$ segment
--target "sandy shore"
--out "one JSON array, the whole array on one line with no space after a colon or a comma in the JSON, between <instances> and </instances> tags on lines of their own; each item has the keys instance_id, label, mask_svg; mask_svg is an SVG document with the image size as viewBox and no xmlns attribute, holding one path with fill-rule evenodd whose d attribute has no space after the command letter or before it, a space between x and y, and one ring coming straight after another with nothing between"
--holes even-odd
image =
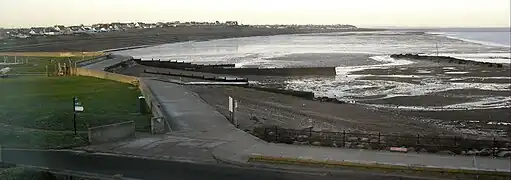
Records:
<instances>
[{"instance_id":1,"label":"sandy shore","mask_svg":"<svg viewBox=\"0 0 511 180\"><path fill-rule=\"evenodd\" d=\"M338 131L343 130L374 133L378 132L400 134L432 134L455 135L475 138L490 137L497 135L506 136L506 126L491 125L487 123L506 121L510 114L509 108L501 109L458 111L407 111L391 108L380 108L359 104L343 104L314 101L286 95L260 91L248 88L228 86L187 86L205 101L224 115L228 117L228 104L227 100L230 95L240 101L237 116L242 128L250 131L253 127L267 125L277 125L289 128L301 128L312 127L317 130ZM416 101L423 105L441 105L459 103L470 99L461 95L448 98L439 94L423 96L398 97L382 100L368 100L364 103L371 104L416 105ZM179 72L179 71L138 65L122 71L123 74L151 77L156 77L163 80L172 79L183 81L203 81L198 79L149 74L143 73L144 69ZM284 87L283 83L296 77L279 77L247 76L249 80L269 83L265 86L276 87ZM484 91L472 90L474 94L494 94L493 91ZM465 90L454 90L450 92L441 92L448 94L459 94ZM478 123L473 122L478 119Z\"/></svg>"},{"instance_id":2,"label":"sandy shore","mask_svg":"<svg viewBox=\"0 0 511 180\"><path fill-rule=\"evenodd\" d=\"M290 28L286 29L260 28L237 26L239 27L225 26L208 26L204 27L198 26L191 26L188 27L154 28L150 29L131 29L124 31L118 31L101 33L69 35L63 36L43 36L24 39L17 39L13 40L5 39L0 39L0 52L25 52L32 51L36 52L47 51L57 52L70 51L97 51L120 48L148 45L156 45L168 43L197 40L195 41L204 41L213 39L217 39L237 37L262 36L285 34L293 34L323 32L331 32L348 31L346 30L332 30L310 29L294 29ZM372 31L372 29L359 29L358 31Z\"/></svg>"}]
</instances>

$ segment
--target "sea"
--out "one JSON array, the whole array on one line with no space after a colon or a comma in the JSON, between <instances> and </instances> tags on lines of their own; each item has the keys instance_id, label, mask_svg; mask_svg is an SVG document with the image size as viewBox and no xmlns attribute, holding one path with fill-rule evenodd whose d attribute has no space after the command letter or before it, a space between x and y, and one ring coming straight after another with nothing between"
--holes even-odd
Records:
<instances>
[{"instance_id":1,"label":"sea","mask_svg":"<svg viewBox=\"0 0 511 180\"><path fill-rule=\"evenodd\" d=\"M372 59L385 59L390 61L388 55L398 53L411 53L436 54L457 57L479 61L502 63L510 63L511 41L510 43L511 34L509 28L447 28L427 31L419 30L393 30L374 32L352 32L284 35L251 37L224 39L204 41L195 41L167 44L145 48L123 51L121 53L144 59L154 59L186 61L200 63L234 63L239 67L249 67L253 66L266 67L318 66L343 66L349 61L360 61L360 56L367 55ZM353 58L341 58L337 56L358 56Z\"/></svg>"},{"instance_id":2,"label":"sea","mask_svg":"<svg viewBox=\"0 0 511 180\"><path fill-rule=\"evenodd\" d=\"M351 72L360 70L410 64L415 62L390 58L390 54L403 53L409 53L450 56L484 62L511 63L511 37L510 28L444 28L427 30L393 30L369 32L352 32L301 34L234 38L203 41L194 41L175 43L117 52L146 60L156 59L184 61L205 64L234 63L238 67L254 67L269 68L292 67L336 67L338 77L316 77L293 79L285 82L287 89L312 91L318 96L326 96L356 102L365 98L375 96L385 96L381 98L390 98L398 96L418 96L456 89L475 89L501 91L511 91L511 84L501 83L458 83L446 82L434 76L425 78L429 81L416 84L391 81L373 81L357 79L359 75L350 75ZM410 109L435 110L458 110L504 108L511 107L511 96L489 96L475 101L439 107L409 107ZM497 79L510 79L510 77L490 77Z\"/></svg>"}]
</instances>

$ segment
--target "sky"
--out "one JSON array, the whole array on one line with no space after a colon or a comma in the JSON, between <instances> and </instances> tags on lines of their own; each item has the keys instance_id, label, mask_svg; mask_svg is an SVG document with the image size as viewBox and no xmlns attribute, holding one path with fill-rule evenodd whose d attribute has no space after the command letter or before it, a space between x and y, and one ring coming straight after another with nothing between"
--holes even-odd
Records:
<instances>
[{"instance_id":1,"label":"sky","mask_svg":"<svg viewBox=\"0 0 511 180\"><path fill-rule=\"evenodd\" d=\"M0 27L9 28L14 28L38 26L71 25L118 22L140 22L199 21L217 21L236 20L243 24L351 24L362 27L510 27L510 6L511 0L306 0L167 0L30 0L0 0Z\"/></svg>"}]
</instances>

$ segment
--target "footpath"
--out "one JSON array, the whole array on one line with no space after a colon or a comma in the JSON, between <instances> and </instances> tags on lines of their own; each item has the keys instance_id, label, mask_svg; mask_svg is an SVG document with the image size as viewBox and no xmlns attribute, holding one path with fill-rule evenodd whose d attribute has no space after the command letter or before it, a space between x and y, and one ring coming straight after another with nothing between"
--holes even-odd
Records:
<instances>
[{"instance_id":1,"label":"footpath","mask_svg":"<svg viewBox=\"0 0 511 180\"><path fill-rule=\"evenodd\" d=\"M260 164L261 162L281 164L306 165L311 165L333 167L359 166L366 167L404 168L420 170L431 169L449 172L463 172L484 171L507 174L511 172L511 158L499 158L468 156L456 156L422 153L398 153L383 151L307 146L301 146L269 143L261 140L235 127L221 114L205 102L197 95L181 85L148 78L140 79L150 88L159 102L168 122L171 126L172 131L164 135L147 137L142 137L136 140L120 142L113 144L90 146L85 149L92 151L107 151L113 153L125 153L133 155L152 156L157 156L171 159L177 157L196 157L189 161L215 160L242 166L251 166ZM117 59L103 61L99 64L93 64L94 70L123 60Z\"/></svg>"}]
</instances>

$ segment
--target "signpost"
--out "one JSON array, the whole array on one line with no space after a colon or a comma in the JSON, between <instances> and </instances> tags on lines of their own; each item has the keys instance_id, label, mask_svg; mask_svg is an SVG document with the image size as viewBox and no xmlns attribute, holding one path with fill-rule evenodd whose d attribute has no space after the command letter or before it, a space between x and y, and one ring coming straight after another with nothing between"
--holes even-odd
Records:
<instances>
[{"instance_id":1,"label":"signpost","mask_svg":"<svg viewBox=\"0 0 511 180\"><path fill-rule=\"evenodd\" d=\"M76 115L78 112L82 112L84 111L84 107L82 105L79 101L77 97L73 97L73 116L74 130L74 134L77 135L76 119Z\"/></svg>"},{"instance_id":2,"label":"signpost","mask_svg":"<svg viewBox=\"0 0 511 180\"><path fill-rule=\"evenodd\" d=\"M235 114L237 106L237 102L233 98L229 96L229 107L230 119L232 123L235 127L239 127L238 124L237 120L235 118Z\"/></svg>"}]
</instances>

